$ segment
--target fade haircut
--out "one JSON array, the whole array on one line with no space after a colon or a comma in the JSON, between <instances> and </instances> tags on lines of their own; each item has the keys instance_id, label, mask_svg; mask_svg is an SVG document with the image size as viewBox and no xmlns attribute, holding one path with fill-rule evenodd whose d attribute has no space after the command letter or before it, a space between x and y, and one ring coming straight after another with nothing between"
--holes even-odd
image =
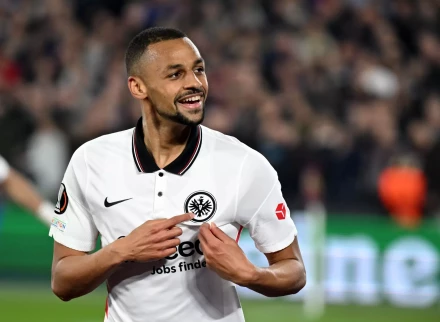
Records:
<instances>
[{"instance_id":1,"label":"fade haircut","mask_svg":"<svg viewBox=\"0 0 440 322\"><path fill-rule=\"evenodd\" d=\"M159 42L187 37L183 32L177 29L172 28L158 27L153 27L144 30L135 36L131 41L127 49L125 57L125 61L127 73L129 76L134 75L138 75L138 71L136 68L138 63L150 44L154 44Z\"/></svg>"}]
</instances>

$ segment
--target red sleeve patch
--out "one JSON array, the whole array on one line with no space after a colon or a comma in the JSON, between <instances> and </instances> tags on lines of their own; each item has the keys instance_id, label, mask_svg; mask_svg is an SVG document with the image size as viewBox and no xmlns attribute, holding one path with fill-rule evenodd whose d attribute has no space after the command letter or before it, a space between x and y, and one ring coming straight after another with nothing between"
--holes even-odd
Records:
<instances>
[{"instance_id":1,"label":"red sleeve patch","mask_svg":"<svg viewBox=\"0 0 440 322\"><path fill-rule=\"evenodd\" d=\"M284 220L286 217L286 208L284 204L285 203L279 203L276 208L275 213L279 221L280 220Z\"/></svg>"}]
</instances>

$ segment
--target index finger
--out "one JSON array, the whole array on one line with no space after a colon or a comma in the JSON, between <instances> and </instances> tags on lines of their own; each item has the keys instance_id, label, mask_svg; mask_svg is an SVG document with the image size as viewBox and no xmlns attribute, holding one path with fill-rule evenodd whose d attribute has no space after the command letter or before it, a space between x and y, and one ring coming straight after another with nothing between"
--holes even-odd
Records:
<instances>
[{"instance_id":1,"label":"index finger","mask_svg":"<svg viewBox=\"0 0 440 322\"><path fill-rule=\"evenodd\" d=\"M170 228L176 225L185 221L188 221L194 218L194 214L192 213L186 213L184 214L175 216L168 219L160 223L160 224L163 229L168 228Z\"/></svg>"},{"instance_id":2,"label":"index finger","mask_svg":"<svg viewBox=\"0 0 440 322\"><path fill-rule=\"evenodd\" d=\"M199 230L199 238L201 242L202 240L208 244L215 245L213 244L218 244L221 240L216 237L213 233L208 223L206 223L202 225Z\"/></svg>"}]
</instances>

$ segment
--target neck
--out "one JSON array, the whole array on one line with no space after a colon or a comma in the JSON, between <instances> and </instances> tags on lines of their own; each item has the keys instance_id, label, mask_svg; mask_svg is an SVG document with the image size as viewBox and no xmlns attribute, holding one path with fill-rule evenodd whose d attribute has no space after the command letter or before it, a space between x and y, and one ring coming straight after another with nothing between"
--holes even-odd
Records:
<instances>
[{"instance_id":1,"label":"neck","mask_svg":"<svg viewBox=\"0 0 440 322\"><path fill-rule=\"evenodd\" d=\"M147 148L153 157L158 167L163 168L175 160L183 151L186 145L191 130L190 126L178 124L172 121L166 120L159 116L151 115L146 116L143 112L143 122L144 142Z\"/></svg>"}]
</instances>

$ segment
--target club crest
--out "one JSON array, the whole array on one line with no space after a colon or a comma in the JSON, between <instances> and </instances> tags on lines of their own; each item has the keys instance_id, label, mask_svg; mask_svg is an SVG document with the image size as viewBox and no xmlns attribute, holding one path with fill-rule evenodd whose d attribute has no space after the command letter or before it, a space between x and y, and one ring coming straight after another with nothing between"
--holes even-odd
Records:
<instances>
[{"instance_id":1,"label":"club crest","mask_svg":"<svg viewBox=\"0 0 440 322\"><path fill-rule=\"evenodd\" d=\"M196 216L192 220L192 222L200 223L208 220L213 217L216 211L217 205L216 200L213 195L206 191L196 191L191 194L185 201L184 206L185 213L192 212Z\"/></svg>"}]
</instances>

